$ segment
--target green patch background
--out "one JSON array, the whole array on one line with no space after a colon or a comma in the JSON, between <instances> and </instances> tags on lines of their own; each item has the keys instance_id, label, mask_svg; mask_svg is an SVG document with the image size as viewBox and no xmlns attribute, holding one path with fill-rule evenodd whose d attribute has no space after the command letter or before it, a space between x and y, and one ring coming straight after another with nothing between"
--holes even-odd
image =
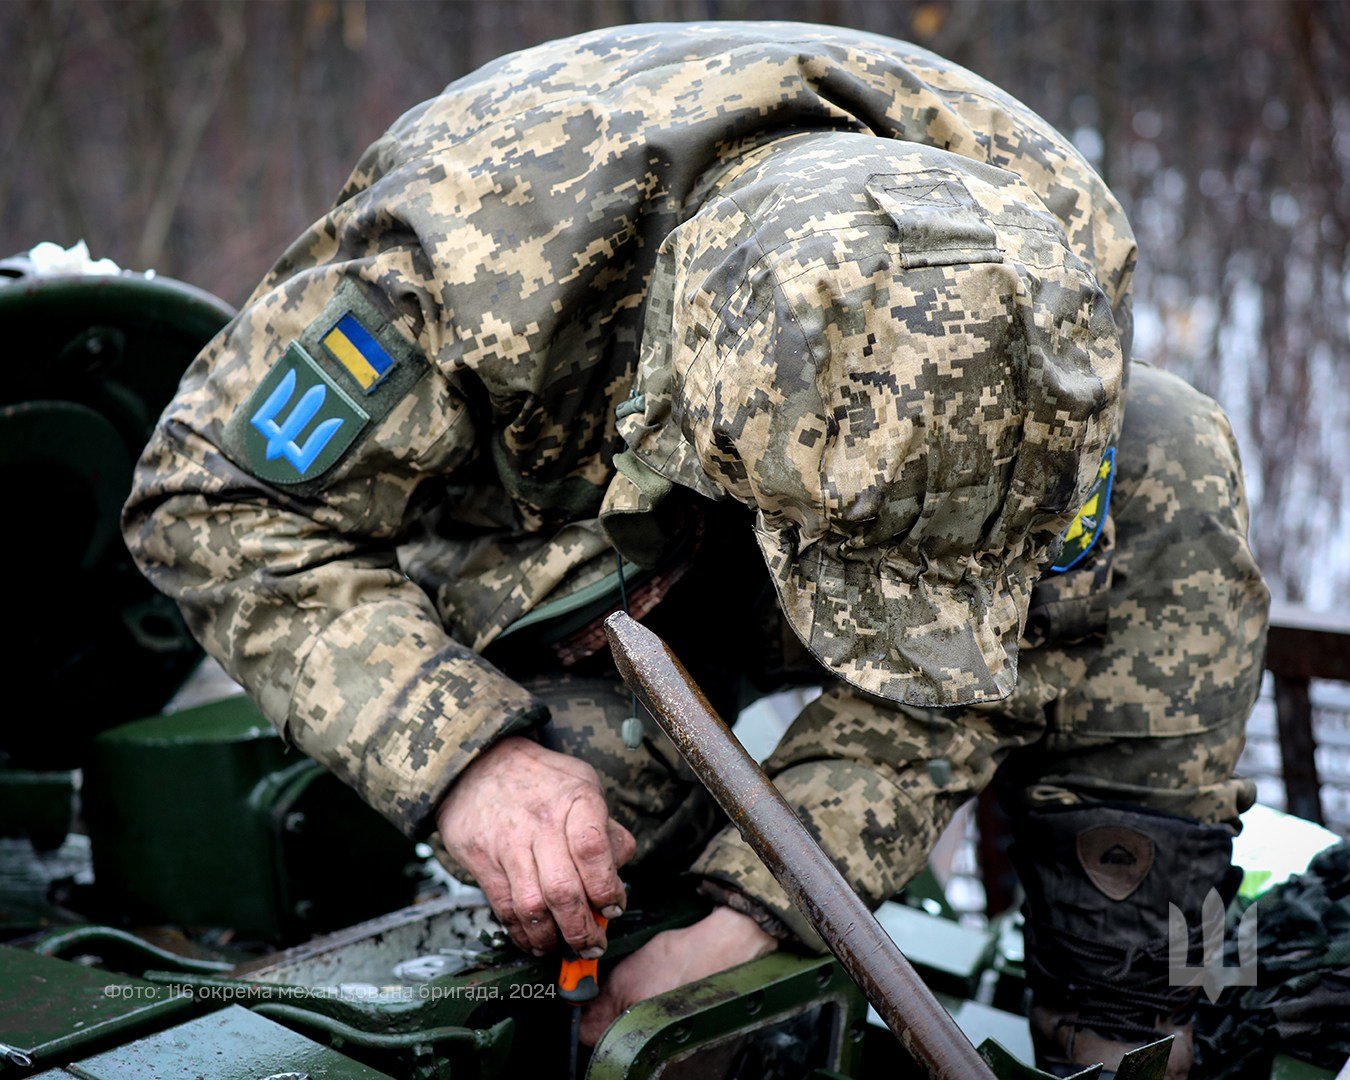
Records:
<instances>
[{"instance_id":1,"label":"green patch background","mask_svg":"<svg viewBox=\"0 0 1350 1080\"><path fill-rule=\"evenodd\" d=\"M370 416L310 356L297 342L292 342L282 357L231 418L225 433L226 450L259 479L278 485L294 485L312 480L332 468L370 422ZM308 469L302 474L283 456L270 461L266 457L268 440L250 421L278 385L292 369L297 373L296 387L291 397L274 418L281 425L307 390L321 384L328 390L323 405L295 441L303 447L307 438L324 420L339 417L344 422Z\"/></svg>"}]
</instances>

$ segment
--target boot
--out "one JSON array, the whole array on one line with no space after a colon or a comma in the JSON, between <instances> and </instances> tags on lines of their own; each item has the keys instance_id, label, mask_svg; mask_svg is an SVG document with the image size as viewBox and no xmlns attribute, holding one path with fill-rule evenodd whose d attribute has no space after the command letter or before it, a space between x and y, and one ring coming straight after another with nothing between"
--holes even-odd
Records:
<instances>
[{"instance_id":1,"label":"boot","mask_svg":"<svg viewBox=\"0 0 1350 1080\"><path fill-rule=\"evenodd\" d=\"M1065 1077L1102 1061L1104 1080L1111 1077L1126 1052L1173 1034L1166 1080L1185 1080L1192 1066L1192 1014L1199 988L1169 974L1169 905L1175 905L1185 917L1192 956L1202 936L1201 910L1207 893L1216 889L1227 907L1242 877L1231 863L1233 829L1135 808L1096 804L1027 811L1018 816L1013 857L1025 890L1027 978L1031 996L1029 1015L1038 1068Z\"/></svg>"},{"instance_id":2,"label":"boot","mask_svg":"<svg viewBox=\"0 0 1350 1080\"><path fill-rule=\"evenodd\" d=\"M1164 1076L1166 1080L1187 1080L1193 1063L1193 1028L1190 1022L1179 1022L1174 1018L1158 1016L1153 1027L1139 1030L1114 1028L1111 1034L1103 1034L1101 1019L1086 1013L1033 1005L1028 1013L1037 1067L1055 1076L1070 1077L1097 1063L1104 1064L1099 1080L1112 1080L1125 1053L1169 1035L1174 1036Z\"/></svg>"}]
</instances>

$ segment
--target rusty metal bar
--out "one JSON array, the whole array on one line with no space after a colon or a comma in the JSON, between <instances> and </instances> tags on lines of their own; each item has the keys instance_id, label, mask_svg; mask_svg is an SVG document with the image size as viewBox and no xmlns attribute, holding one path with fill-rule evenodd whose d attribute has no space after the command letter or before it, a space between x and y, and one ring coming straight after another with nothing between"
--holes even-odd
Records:
<instances>
[{"instance_id":1,"label":"rusty metal bar","mask_svg":"<svg viewBox=\"0 0 1350 1080\"><path fill-rule=\"evenodd\" d=\"M803 914L808 919L911 1056L935 1078L991 1078L993 1072L808 832L798 817L724 723L662 639L621 612L607 617L605 626L620 673Z\"/></svg>"}]
</instances>

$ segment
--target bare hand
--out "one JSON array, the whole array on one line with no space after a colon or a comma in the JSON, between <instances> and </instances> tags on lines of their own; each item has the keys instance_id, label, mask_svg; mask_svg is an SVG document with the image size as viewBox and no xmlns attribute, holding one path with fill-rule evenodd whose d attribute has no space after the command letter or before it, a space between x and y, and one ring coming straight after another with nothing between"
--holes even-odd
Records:
<instances>
[{"instance_id":1,"label":"bare hand","mask_svg":"<svg viewBox=\"0 0 1350 1080\"><path fill-rule=\"evenodd\" d=\"M594 1045L614 1019L632 1005L655 995L775 951L778 940L766 933L749 917L726 907L718 907L703 919L689 927L658 934L645 945L619 963L603 982L601 995L584 1007L580 1038L588 1045Z\"/></svg>"},{"instance_id":2,"label":"bare hand","mask_svg":"<svg viewBox=\"0 0 1350 1080\"><path fill-rule=\"evenodd\" d=\"M591 914L594 909L612 919L622 912L626 897L617 870L633 856L636 843L630 833L608 817L598 774L589 764L514 735L495 743L470 765L452 786L436 813L441 838L449 854L475 877L516 945L540 957L558 945L558 931L578 953L589 958L600 956L608 942Z\"/></svg>"}]
</instances>

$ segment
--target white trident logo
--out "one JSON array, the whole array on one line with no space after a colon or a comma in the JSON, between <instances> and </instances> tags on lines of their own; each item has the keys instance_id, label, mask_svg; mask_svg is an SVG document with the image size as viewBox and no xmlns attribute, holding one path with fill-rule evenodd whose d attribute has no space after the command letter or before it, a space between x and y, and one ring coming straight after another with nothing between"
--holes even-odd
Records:
<instances>
[{"instance_id":1,"label":"white trident logo","mask_svg":"<svg viewBox=\"0 0 1350 1080\"><path fill-rule=\"evenodd\" d=\"M1204 900L1202 910L1202 964L1198 967L1188 966L1190 933L1185 917L1177 906L1169 903L1169 984L1173 986L1201 986L1211 1002L1216 1002L1223 989L1232 986L1255 986L1257 982L1257 907L1254 903L1243 913L1237 929L1238 967L1225 967L1224 959L1225 906L1216 889L1210 889Z\"/></svg>"}]
</instances>

